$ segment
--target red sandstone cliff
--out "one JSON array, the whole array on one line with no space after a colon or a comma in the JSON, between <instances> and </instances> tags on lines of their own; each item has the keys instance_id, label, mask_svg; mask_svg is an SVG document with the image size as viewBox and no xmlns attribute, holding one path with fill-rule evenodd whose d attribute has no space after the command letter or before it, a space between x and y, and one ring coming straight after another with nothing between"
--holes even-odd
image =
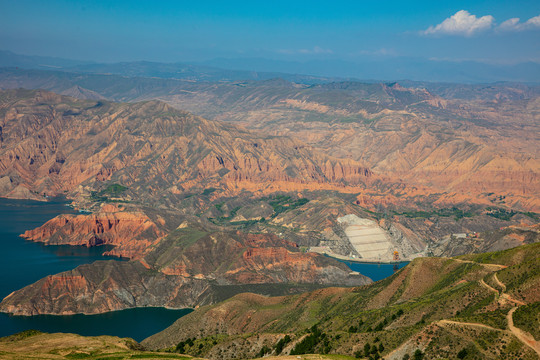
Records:
<instances>
[{"instance_id":1,"label":"red sandstone cliff","mask_svg":"<svg viewBox=\"0 0 540 360\"><path fill-rule=\"evenodd\" d=\"M159 197L195 189L218 187L231 196L244 190L270 192L279 190L322 189L341 189L352 192L370 182L374 174L359 162L333 158L286 137L259 137L244 129L219 122L206 120L175 109L161 102L153 101L131 104L79 100L43 91L12 90L3 92L0 104L3 114L0 118L0 196L15 197L35 197L80 191L79 185L95 189L103 181L114 181L128 187L133 195L150 202Z\"/></svg>"},{"instance_id":2,"label":"red sandstone cliff","mask_svg":"<svg viewBox=\"0 0 540 360\"><path fill-rule=\"evenodd\" d=\"M255 235L236 232L207 232L194 228L180 228L157 242L141 260L128 262L102 261L80 266L74 270L50 276L11 294L1 302L0 311L21 315L49 314L97 313L134 307L149 306L191 307L223 299L223 293L231 296L237 292L251 291L263 293L289 292L300 291L307 286L347 285L352 286L370 283L369 279L359 274L353 274L347 266L335 260L316 254L303 254L291 243L270 235ZM278 289L274 284L282 284Z\"/></svg>"},{"instance_id":3,"label":"red sandstone cliff","mask_svg":"<svg viewBox=\"0 0 540 360\"><path fill-rule=\"evenodd\" d=\"M156 223L141 211L123 211L116 207L107 204L98 213L86 215L78 215L66 214L57 216L38 228L26 231L21 236L28 240L44 243L50 245L80 245L89 247L103 245L112 245L116 247L105 254L134 259L140 258L148 248L167 233L163 223Z\"/></svg>"}]
</instances>

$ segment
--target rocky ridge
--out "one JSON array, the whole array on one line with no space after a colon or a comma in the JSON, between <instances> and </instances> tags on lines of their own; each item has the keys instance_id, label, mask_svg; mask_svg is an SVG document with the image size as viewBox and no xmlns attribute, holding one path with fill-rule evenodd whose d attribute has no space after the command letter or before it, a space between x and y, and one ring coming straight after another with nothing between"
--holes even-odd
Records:
<instances>
[{"instance_id":1,"label":"rocky ridge","mask_svg":"<svg viewBox=\"0 0 540 360\"><path fill-rule=\"evenodd\" d=\"M177 308L193 307L203 304L207 304L245 290L241 285L248 285L252 291L258 291L264 294L275 294L301 291L307 288L340 284L350 286L369 283L370 279L357 273L352 273L347 266L335 260L312 253L302 253L294 244L270 235L259 235L236 232L209 232L197 227L190 227L183 223L175 230L147 250L143 258L127 262L109 261L98 261L92 264L82 265L71 271L49 276L6 297L0 305L0 311L19 315L87 313L92 314L135 307L162 306Z\"/></svg>"},{"instance_id":2,"label":"rocky ridge","mask_svg":"<svg viewBox=\"0 0 540 360\"><path fill-rule=\"evenodd\" d=\"M103 205L97 213L80 215L66 214L60 215L50 220L43 225L35 229L27 231L20 236L28 240L43 243L47 245L70 245L90 247L104 245L113 245L113 249L103 254L132 259L140 259L149 247L155 244L169 232L166 221L158 215L155 221L142 211L132 210L131 211L111 205Z\"/></svg>"},{"instance_id":3,"label":"rocky ridge","mask_svg":"<svg viewBox=\"0 0 540 360\"><path fill-rule=\"evenodd\" d=\"M45 88L60 92L79 86L116 101L135 101L159 99L177 108L187 110L204 117L242 125L249 129L276 136L286 136L291 133L306 144L335 157L357 160L376 173L406 186L361 191L358 201L372 210L378 206L391 207L405 207L418 202L438 207L453 206L469 203L538 212L538 117L538 87L512 83L492 84L488 86L405 82L406 87L399 84L369 84L350 81L307 85L277 79L262 81L238 81L219 83L125 77L22 70L4 70L0 75L0 83L5 87ZM27 196L22 188L16 196Z\"/></svg>"},{"instance_id":4,"label":"rocky ridge","mask_svg":"<svg viewBox=\"0 0 540 360\"><path fill-rule=\"evenodd\" d=\"M143 341L144 345L152 349L166 349L211 358L253 358L259 349L266 345L268 355L300 355L304 353L343 354L360 357L372 355L376 352L385 358L399 359L418 350L429 358L454 358L461 351L488 359L535 358L540 349L533 336L530 345L527 337L538 333L535 325L523 321L527 316L531 316L540 299L538 289L540 279L538 249L539 243L504 251L457 258L419 258L389 278L360 288L328 288L302 294L282 297L265 297L253 294L241 294L219 304L200 308L179 320L169 328ZM521 332L530 334L522 338L514 328L515 322L520 322ZM286 336L290 337L287 343L276 344ZM187 338L192 340L193 347L184 345ZM364 346L369 343L368 355L364 355ZM258 339L267 339L262 345ZM371 352L373 343L377 351ZM516 317L516 311L523 313Z\"/></svg>"},{"instance_id":5,"label":"rocky ridge","mask_svg":"<svg viewBox=\"0 0 540 360\"><path fill-rule=\"evenodd\" d=\"M3 191L0 195L10 197L19 187L26 187L30 193L51 196L76 190L79 185L93 186L102 181L114 181L130 188L134 194L156 197L181 193L194 188L218 187L232 196L244 190L265 193L281 190L334 189L349 191L366 185L373 176L371 171L357 162L332 158L287 138L258 137L243 129L213 121L209 121L174 109L163 103L153 101L135 104L118 104L99 101L82 101L42 91L29 91L18 90L4 92L1 97L2 135L0 146L0 174L5 178Z\"/></svg>"}]
</instances>

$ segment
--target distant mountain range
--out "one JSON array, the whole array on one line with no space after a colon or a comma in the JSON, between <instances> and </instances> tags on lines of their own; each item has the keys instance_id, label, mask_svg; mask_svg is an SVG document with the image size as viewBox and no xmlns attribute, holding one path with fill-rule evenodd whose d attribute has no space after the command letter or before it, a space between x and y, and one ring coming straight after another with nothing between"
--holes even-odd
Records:
<instances>
[{"instance_id":1,"label":"distant mountain range","mask_svg":"<svg viewBox=\"0 0 540 360\"><path fill-rule=\"evenodd\" d=\"M419 58L399 57L368 59L358 61L330 60L314 60L306 62L295 62L272 60L259 58L217 59L203 62L200 64L225 68L278 72L293 73L304 73L322 76L347 78L376 81L392 81L406 79L420 81L462 83L475 83L505 81L536 82L540 81L540 64L535 62L527 62L509 65L500 65L490 64L474 61L459 61L433 60Z\"/></svg>"},{"instance_id":2,"label":"distant mountain range","mask_svg":"<svg viewBox=\"0 0 540 360\"><path fill-rule=\"evenodd\" d=\"M23 235L26 239L53 245L115 246L109 254L131 259L125 262L98 262L48 277L7 296L0 305L0 312L30 315L47 314L97 313L142 306L190 307L216 303L243 291L278 296L328 286L366 285L370 280L323 254L374 261L450 255L503 249L537 241L540 203L538 140L540 85L518 83L461 84L412 81L363 82L339 78L225 70L209 65L146 63L100 64L2 53L0 61L0 101L0 196L42 200L55 195L66 196L83 215L62 215ZM537 302L538 264L538 244L524 249L503 253L504 261L480 256L463 259L419 259L389 279L362 288L332 289L276 299L252 295L233 297L234 313L226 303L204 308L144 344L150 348L188 350L182 342L195 340L200 351L189 354L223 360L269 353L279 340L275 333L290 334L295 348L303 343L303 335L320 342L301 351L362 355L358 344L380 343L375 353L400 359L418 348L421 341L462 321L504 334L501 338L484 337L482 341L511 344L512 312L525 311L529 319L535 308L508 306L507 300L517 304ZM384 237L386 253L370 254L380 242L355 243L358 227L366 223ZM534 355L524 346L502 345L491 358L516 358ZM430 349L425 341L421 347L431 358L458 354ZM239 338L246 340L251 352L228 351ZM433 341L434 346L446 347L463 339L453 336L448 343ZM232 314L231 319L211 314ZM486 323L477 317L487 313ZM495 270L505 285L500 285Z\"/></svg>"},{"instance_id":3,"label":"distant mountain range","mask_svg":"<svg viewBox=\"0 0 540 360\"><path fill-rule=\"evenodd\" d=\"M73 60L51 57L21 55L8 51L0 51L0 67L19 67L29 69L55 69L66 71L100 74L113 74L125 76L150 77L207 81L262 80L279 77L293 82L310 84L348 79L360 79L364 81L392 81L405 79L419 81L463 83L481 83L503 81L540 82L540 62L527 62L512 64L491 64L475 61L452 61L405 57L396 57L376 59L371 57L360 61L348 61L335 59L315 60L304 62L286 61L262 58L220 58L194 63L165 63L142 61L107 63Z\"/></svg>"},{"instance_id":4,"label":"distant mountain range","mask_svg":"<svg viewBox=\"0 0 540 360\"><path fill-rule=\"evenodd\" d=\"M144 77L168 79L176 79L196 81L224 81L247 80L266 80L274 78L282 78L293 82L313 84L337 80L335 78L287 73L246 70L232 70L201 64L175 63L163 63L144 61L123 62L115 63L102 63L88 62L48 57L20 55L7 51L0 51L0 67L15 67L26 69L54 70L68 72L92 74L111 74L130 77Z\"/></svg>"},{"instance_id":5,"label":"distant mountain range","mask_svg":"<svg viewBox=\"0 0 540 360\"><path fill-rule=\"evenodd\" d=\"M405 81L406 88L398 83L368 83L345 81L317 84L301 84L281 79L233 81L199 81L82 73L59 71L4 68L0 70L0 89L44 89L83 99L137 102L156 99L167 103L175 108L189 111L207 119L239 124L254 132L282 138L292 134L303 143L337 158L357 160L379 174L393 178L388 184L398 184L404 180L415 188L392 189L377 187L391 197L377 198L377 204L412 204L404 195L421 196L438 193L429 202L457 204L464 202L510 206L529 211L538 209L538 168L535 112L539 105L540 87L516 83L478 84L470 85ZM374 206L364 201L376 199L366 193L357 200L365 206Z\"/></svg>"}]
</instances>

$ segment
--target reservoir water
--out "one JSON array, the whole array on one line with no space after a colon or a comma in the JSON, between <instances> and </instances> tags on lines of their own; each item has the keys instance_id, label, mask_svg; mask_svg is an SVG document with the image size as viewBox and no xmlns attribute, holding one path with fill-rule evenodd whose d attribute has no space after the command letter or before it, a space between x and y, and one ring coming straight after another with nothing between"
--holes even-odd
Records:
<instances>
[{"instance_id":1,"label":"reservoir water","mask_svg":"<svg viewBox=\"0 0 540 360\"><path fill-rule=\"evenodd\" d=\"M0 298L2 299L11 293L48 275L70 270L80 265L106 259L102 254L108 247L87 248L80 246L49 246L24 240L18 236L25 231L39 226L60 213L73 213L73 210L60 201L43 202L20 200L0 199L0 243L2 258L0 262ZM172 310L161 308L140 308L95 315L54 316L49 315L31 316L13 316L0 312L0 337L29 329L35 329L47 332L67 332L85 335L113 335L133 338L139 341L170 326L175 320L191 311L190 309ZM119 262L118 258L110 258Z\"/></svg>"},{"instance_id":2,"label":"reservoir water","mask_svg":"<svg viewBox=\"0 0 540 360\"><path fill-rule=\"evenodd\" d=\"M408 262L401 262L393 264L385 263L368 263L354 262L342 260L338 260L348 265L351 270L356 271L370 278L374 281L378 281L390 276L397 270L402 268L408 264Z\"/></svg>"},{"instance_id":3,"label":"reservoir water","mask_svg":"<svg viewBox=\"0 0 540 360\"><path fill-rule=\"evenodd\" d=\"M2 299L9 294L48 275L70 270L80 265L104 259L102 253L108 249L104 247L89 248L76 246L49 246L24 240L18 236L27 230L36 228L60 213L72 213L74 212L61 201L40 202L23 200L0 199L0 244L2 251L2 261L0 261L0 298ZM49 315L29 316L13 316L0 312L0 337L29 329L35 329L47 332L66 332L84 335L112 335L132 338L139 341L170 326L174 321L192 311L191 309L172 310L161 308L139 308L94 315L53 316ZM393 274L395 268L402 268L407 263L393 264L368 264L343 261L353 270L357 271L377 281ZM118 258L108 258L119 262Z\"/></svg>"}]
</instances>

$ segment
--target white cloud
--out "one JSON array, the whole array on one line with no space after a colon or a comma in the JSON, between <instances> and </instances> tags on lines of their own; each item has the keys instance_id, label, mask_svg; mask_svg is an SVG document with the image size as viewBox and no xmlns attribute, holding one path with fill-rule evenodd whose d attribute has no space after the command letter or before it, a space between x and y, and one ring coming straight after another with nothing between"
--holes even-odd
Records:
<instances>
[{"instance_id":1,"label":"white cloud","mask_svg":"<svg viewBox=\"0 0 540 360\"><path fill-rule=\"evenodd\" d=\"M398 54L394 49L382 48L375 50L362 50L358 52L358 54L365 55L385 56L397 56Z\"/></svg>"},{"instance_id":2,"label":"white cloud","mask_svg":"<svg viewBox=\"0 0 540 360\"><path fill-rule=\"evenodd\" d=\"M333 53L333 51L329 49L325 49L318 46L315 46L311 49L301 49L297 52L304 54L329 54Z\"/></svg>"},{"instance_id":3,"label":"white cloud","mask_svg":"<svg viewBox=\"0 0 540 360\"><path fill-rule=\"evenodd\" d=\"M532 28L540 28L540 15L539 15L530 19L525 23L527 27Z\"/></svg>"},{"instance_id":4,"label":"white cloud","mask_svg":"<svg viewBox=\"0 0 540 360\"><path fill-rule=\"evenodd\" d=\"M530 18L530 19L523 23L520 23L520 18L512 18L505 21L498 26L497 30L502 31L523 31L527 30L540 29L540 15Z\"/></svg>"},{"instance_id":5,"label":"white cloud","mask_svg":"<svg viewBox=\"0 0 540 360\"><path fill-rule=\"evenodd\" d=\"M465 10L459 10L457 13L446 19L441 23L435 26L431 26L426 30L422 32L425 35L450 35L471 36L479 32L490 29L492 28L494 21L494 17L490 15L483 16L479 18Z\"/></svg>"},{"instance_id":6,"label":"white cloud","mask_svg":"<svg viewBox=\"0 0 540 360\"><path fill-rule=\"evenodd\" d=\"M505 21L499 25L498 29L504 31L510 31L514 30L518 27L520 18L512 18Z\"/></svg>"},{"instance_id":7,"label":"white cloud","mask_svg":"<svg viewBox=\"0 0 540 360\"><path fill-rule=\"evenodd\" d=\"M330 49L326 49L318 46L314 46L313 48L309 49L293 49L295 50L287 49L282 49L278 50L279 53L286 54L331 54L334 52Z\"/></svg>"}]
</instances>

